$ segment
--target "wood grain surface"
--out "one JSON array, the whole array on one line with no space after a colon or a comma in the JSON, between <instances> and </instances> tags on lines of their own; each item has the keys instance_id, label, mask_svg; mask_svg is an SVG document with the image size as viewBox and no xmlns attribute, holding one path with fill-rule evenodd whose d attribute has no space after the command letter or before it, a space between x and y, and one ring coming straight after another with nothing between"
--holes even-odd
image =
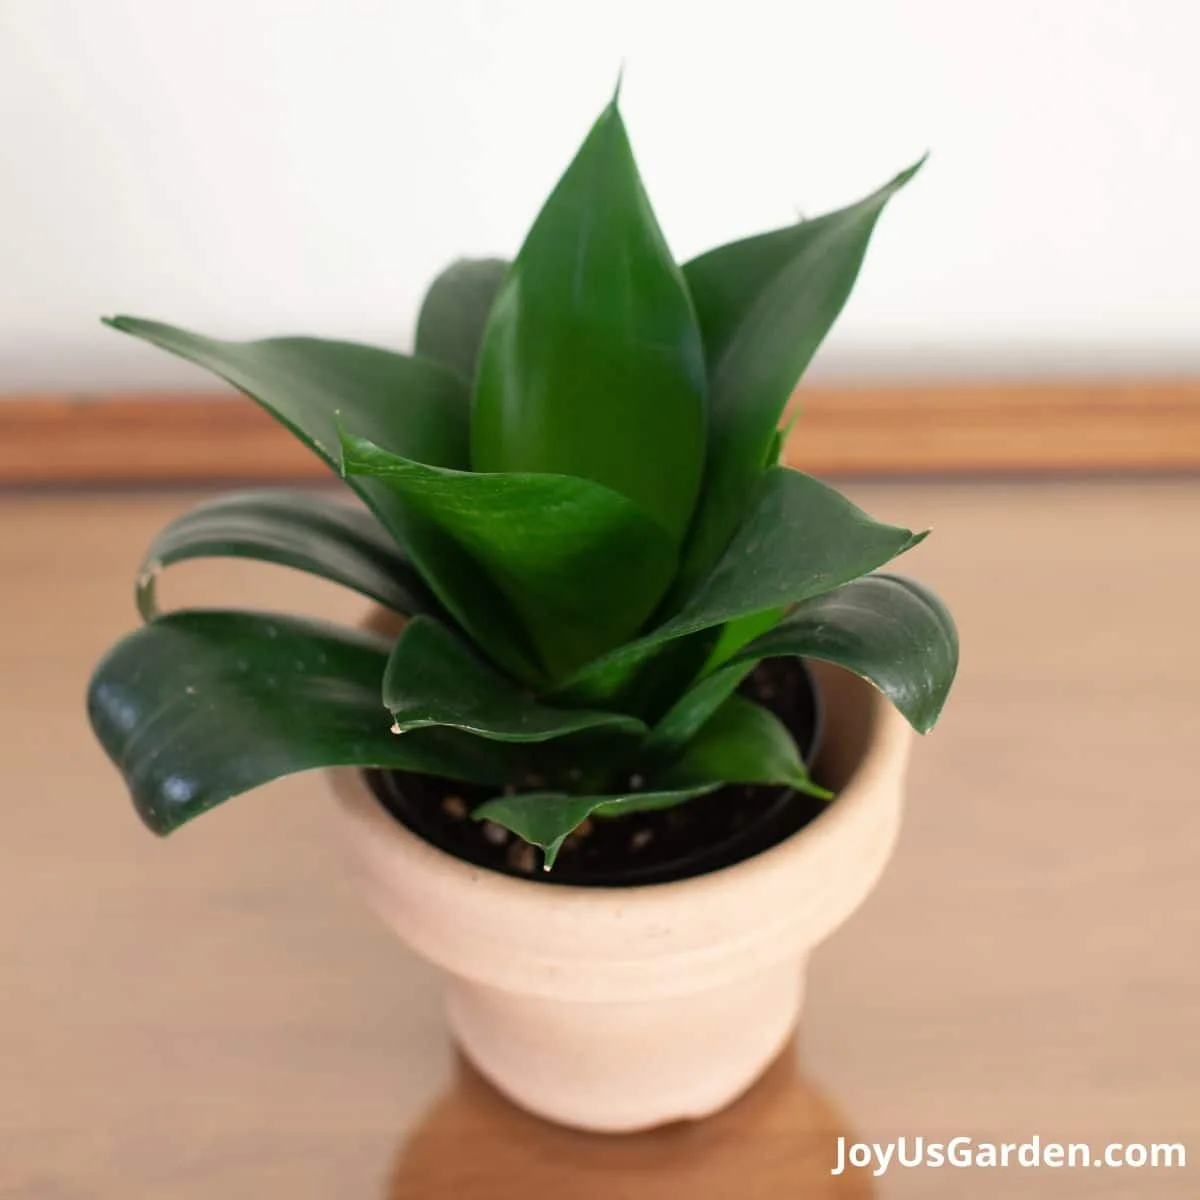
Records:
<instances>
[{"instance_id":1,"label":"wood grain surface","mask_svg":"<svg viewBox=\"0 0 1200 1200\"><path fill-rule=\"evenodd\" d=\"M826 475L900 475L1076 472L1141 473L1200 469L1200 379L988 382L804 386L792 406L804 414L789 440L786 455L789 464ZM240 479L319 479L326 468L253 404L224 393L119 393L77 396L9 396L0 401L0 483L172 483Z\"/></svg>"},{"instance_id":2,"label":"wood grain surface","mask_svg":"<svg viewBox=\"0 0 1200 1200\"><path fill-rule=\"evenodd\" d=\"M131 572L152 532L196 498L197 492L9 493L0 500L0 1194L5 1200L500 1199L779 1200L876 1197L885 1200L1192 1200L1200 1194L1200 744L1198 736L1200 485L1189 481L858 485L849 494L880 517L935 529L906 565L941 590L962 624L963 672L941 727L916 748L908 813L897 856L873 898L815 957L799 1044L745 1100L715 1120L618 1140L565 1133L515 1111L455 1060L438 1009L436 978L375 923L344 870L322 778L299 776L233 802L160 842L144 831L84 723L82 695L90 665L113 638L134 625ZM1026 1140L1185 1142L1186 1170L906 1170L832 1177L837 1137ZM361 604L330 586L276 569L236 562L181 566L164 577L163 602L259 604L354 620Z\"/></svg>"}]
</instances>

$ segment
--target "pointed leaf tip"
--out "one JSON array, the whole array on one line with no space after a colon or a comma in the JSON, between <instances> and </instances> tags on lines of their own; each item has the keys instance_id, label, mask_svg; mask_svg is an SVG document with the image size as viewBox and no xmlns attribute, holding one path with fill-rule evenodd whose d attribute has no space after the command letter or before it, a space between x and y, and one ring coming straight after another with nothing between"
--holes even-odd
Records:
<instances>
[{"instance_id":1,"label":"pointed leaf tip","mask_svg":"<svg viewBox=\"0 0 1200 1200\"><path fill-rule=\"evenodd\" d=\"M862 200L834 212L712 249L684 265L683 270L701 327L709 373L709 425L705 482L685 554L677 596L711 567L744 515L763 462L772 445L779 418L792 392L850 295L876 223L889 200L920 168L923 158Z\"/></svg>"},{"instance_id":2,"label":"pointed leaf tip","mask_svg":"<svg viewBox=\"0 0 1200 1200\"><path fill-rule=\"evenodd\" d=\"M930 151L926 150L912 165L897 174L890 185L891 190L896 190L910 182L924 166L930 157Z\"/></svg>"},{"instance_id":3,"label":"pointed leaf tip","mask_svg":"<svg viewBox=\"0 0 1200 1200\"><path fill-rule=\"evenodd\" d=\"M716 789L720 784L705 784L663 791L604 795L570 795L558 792L533 792L497 796L472 811L471 819L493 821L544 852L544 870L550 870L569 835L591 814L598 812L605 816L670 807Z\"/></svg>"},{"instance_id":4,"label":"pointed leaf tip","mask_svg":"<svg viewBox=\"0 0 1200 1200\"><path fill-rule=\"evenodd\" d=\"M472 466L475 471L558 473L596 481L632 499L679 544L685 537L699 492L705 452L706 385L703 345L687 286L653 214L615 98L600 114L537 217L501 287L488 320L478 361L471 418Z\"/></svg>"}]
</instances>

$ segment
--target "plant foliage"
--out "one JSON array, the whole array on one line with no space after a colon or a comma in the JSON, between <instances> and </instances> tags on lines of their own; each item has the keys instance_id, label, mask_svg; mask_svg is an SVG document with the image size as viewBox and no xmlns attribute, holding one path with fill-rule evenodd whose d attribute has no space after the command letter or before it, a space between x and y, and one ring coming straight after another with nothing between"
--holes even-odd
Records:
<instances>
[{"instance_id":1,"label":"plant foliage","mask_svg":"<svg viewBox=\"0 0 1200 1200\"><path fill-rule=\"evenodd\" d=\"M365 508L284 490L238 493L193 508L157 535L138 572L137 605L146 624L120 641L97 666L87 694L92 724L149 828L163 834L230 797L288 773L340 764L413 770L495 788L495 797L475 812L543 848L548 869L567 835L586 819L678 804L732 783L781 785L821 795L785 726L736 688L760 660L786 655L828 660L871 680L921 733L936 722L957 669L957 635L943 604L921 584L878 571L925 536L875 521L827 485L779 463L784 405L848 297L879 216L920 163L855 205L676 262L653 215L615 99L601 115L542 209L514 261L459 260L433 282L418 318L414 355L307 337L231 343L129 316L107 323L216 373L258 403L345 478ZM213 556L251 557L327 577L410 619L395 640L291 617L230 609L160 613L154 580L171 563Z\"/></svg>"}]
</instances>

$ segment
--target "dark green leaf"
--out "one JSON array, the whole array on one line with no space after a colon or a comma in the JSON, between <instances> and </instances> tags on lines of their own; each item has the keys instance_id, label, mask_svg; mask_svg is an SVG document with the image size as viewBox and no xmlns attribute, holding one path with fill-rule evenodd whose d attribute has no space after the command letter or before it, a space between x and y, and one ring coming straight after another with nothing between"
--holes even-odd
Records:
<instances>
[{"instance_id":1,"label":"dark green leaf","mask_svg":"<svg viewBox=\"0 0 1200 1200\"><path fill-rule=\"evenodd\" d=\"M920 168L919 162L872 195L854 205L799 224L716 248L685 264L684 273L696 307L706 351L710 390L708 460L703 493L685 558L682 579L684 586L700 576L718 556L741 520L788 397L847 300L863 260L872 231L886 203Z\"/></svg>"},{"instance_id":2,"label":"dark green leaf","mask_svg":"<svg viewBox=\"0 0 1200 1200\"><path fill-rule=\"evenodd\" d=\"M501 785L514 774L514 748L448 730L423 730L401 738L389 733L390 718L379 699L388 643L374 636L300 618L230 611L194 611L169 614L125 637L100 662L88 687L88 711L96 736L127 782L140 817L155 833L164 834L227 799L279 777L309 769L337 766L369 766L420 771L483 784Z\"/></svg>"},{"instance_id":3,"label":"dark green leaf","mask_svg":"<svg viewBox=\"0 0 1200 1200\"><path fill-rule=\"evenodd\" d=\"M672 763L655 771L649 780L652 787L689 787L708 783L773 784L784 785L825 799L832 795L812 782L791 735L783 723L766 708L740 695L730 695L715 712Z\"/></svg>"},{"instance_id":4,"label":"dark green leaf","mask_svg":"<svg viewBox=\"0 0 1200 1200\"><path fill-rule=\"evenodd\" d=\"M497 797L473 811L472 816L478 820L490 820L507 828L526 841L544 849L544 870L550 870L563 843L572 831L589 815L616 816L625 813L672 806L714 790L720 785L711 785L663 791L592 796L575 796L562 793L542 792Z\"/></svg>"},{"instance_id":5,"label":"dark green leaf","mask_svg":"<svg viewBox=\"0 0 1200 1200\"><path fill-rule=\"evenodd\" d=\"M740 618L724 625L704 667L705 673L725 661L742 646L764 633L780 621L788 609L784 606L769 609Z\"/></svg>"},{"instance_id":6,"label":"dark green leaf","mask_svg":"<svg viewBox=\"0 0 1200 1200\"><path fill-rule=\"evenodd\" d=\"M689 741L716 710L736 689L755 664L750 662L737 670L725 672L717 669L739 649L778 623L788 610L784 607L770 609L731 621L720 627L705 661L692 678L698 680L680 697L677 692L673 703L655 725L647 742L647 749L656 754L669 753Z\"/></svg>"},{"instance_id":7,"label":"dark green leaf","mask_svg":"<svg viewBox=\"0 0 1200 1200\"><path fill-rule=\"evenodd\" d=\"M453 263L436 278L426 295L419 314L414 348L418 355L436 360L456 371L468 380L473 380L484 328L495 297L509 265L504 259L462 259Z\"/></svg>"},{"instance_id":8,"label":"dark green leaf","mask_svg":"<svg viewBox=\"0 0 1200 1200\"><path fill-rule=\"evenodd\" d=\"M801 414L797 411L789 419L786 423L773 431L764 462L764 468L782 464L786 449L788 440Z\"/></svg>"},{"instance_id":9,"label":"dark green leaf","mask_svg":"<svg viewBox=\"0 0 1200 1200\"><path fill-rule=\"evenodd\" d=\"M594 480L633 500L680 542L690 521L703 468L706 388L701 336L683 278L664 241L640 178L615 100L602 114L536 220L495 301L480 356L472 419L472 464L478 472L551 472Z\"/></svg>"},{"instance_id":10,"label":"dark green leaf","mask_svg":"<svg viewBox=\"0 0 1200 1200\"><path fill-rule=\"evenodd\" d=\"M338 421L414 461L444 467L466 467L468 455L469 389L462 377L439 364L357 344L304 338L285 338L246 342L221 341L155 322L118 316L106 323L210 370L252 398L336 470L339 464ZM410 507L394 489L365 476L349 481L404 549L445 608L506 667L522 678L536 677L531 649L502 594L451 539Z\"/></svg>"},{"instance_id":11,"label":"dark green leaf","mask_svg":"<svg viewBox=\"0 0 1200 1200\"><path fill-rule=\"evenodd\" d=\"M647 754L656 758L668 756L682 747L692 739L712 716L734 693L743 680L754 668L755 664L751 662L736 667L717 670L696 682L681 696L654 727L643 745Z\"/></svg>"},{"instance_id":12,"label":"dark green leaf","mask_svg":"<svg viewBox=\"0 0 1200 1200\"><path fill-rule=\"evenodd\" d=\"M541 742L590 729L603 729L643 735L647 727L635 718L619 714L579 709L558 709L540 703L474 654L471 649L435 620L419 616L408 623L391 651L383 681L383 701L394 717L393 733L402 734L428 726L449 726L503 742Z\"/></svg>"},{"instance_id":13,"label":"dark green leaf","mask_svg":"<svg viewBox=\"0 0 1200 1200\"><path fill-rule=\"evenodd\" d=\"M300 337L240 342L218 340L160 323L126 316L105 319L111 327L142 339L209 370L250 396L336 470L338 463L338 421L355 426L364 435L418 461L446 467L466 467L468 455L469 389L458 375L439 364L361 344ZM360 481L358 487L369 504L381 491L368 481ZM395 508L394 497L383 494L382 509Z\"/></svg>"},{"instance_id":14,"label":"dark green leaf","mask_svg":"<svg viewBox=\"0 0 1200 1200\"><path fill-rule=\"evenodd\" d=\"M213 557L237 557L254 559L299 569L353 589L402 615L441 612L439 605L394 540L369 512L297 489L268 489L226 494L196 506L166 526L148 547L139 571L137 597L139 610L146 621L157 615L156 581L161 569L186 560Z\"/></svg>"},{"instance_id":15,"label":"dark green leaf","mask_svg":"<svg viewBox=\"0 0 1200 1200\"><path fill-rule=\"evenodd\" d=\"M721 671L716 669L740 648L776 624L784 615L786 608L772 608L730 622L713 631L717 634L701 667L687 675L677 675L674 680L675 692L670 705L655 724L646 744L647 751L658 756L669 753L690 740L707 720L736 689L755 664L750 663L735 671ZM639 674L654 674L660 662L665 670L670 663L660 652ZM678 692L681 680L696 680L681 697ZM690 636L667 645L680 645L700 635ZM624 700L627 691L623 690L619 699Z\"/></svg>"},{"instance_id":16,"label":"dark green leaf","mask_svg":"<svg viewBox=\"0 0 1200 1200\"><path fill-rule=\"evenodd\" d=\"M572 701L605 704L627 683L631 672L655 653L657 647L673 639L821 595L875 569L916 545L926 535L876 522L835 490L808 476L788 468L773 467L762 477L750 512L716 565L694 588L675 615L649 633L586 666L564 685L560 694Z\"/></svg>"},{"instance_id":17,"label":"dark green leaf","mask_svg":"<svg viewBox=\"0 0 1200 1200\"><path fill-rule=\"evenodd\" d=\"M623 495L585 479L549 474L478 474L428 467L394 455L364 439L343 435L343 467L350 474L369 474L404 497L405 502L456 542L489 576L521 616L548 672L556 679L631 635L652 611L669 583L676 561L674 547L660 526Z\"/></svg>"},{"instance_id":18,"label":"dark green leaf","mask_svg":"<svg viewBox=\"0 0 1200 1200\"><path fill-rule=\"evenodd\" d=\"M801 656L832 662L870 681L886 695L919 733L928 732L938 720L958 667L958 640L954 622L942 602L929 589L907 578L882 574L860 579L797 606L779 625L735 654L723 670L744 671L746 666L770 657Z\"/></svg>"}]
</instances>

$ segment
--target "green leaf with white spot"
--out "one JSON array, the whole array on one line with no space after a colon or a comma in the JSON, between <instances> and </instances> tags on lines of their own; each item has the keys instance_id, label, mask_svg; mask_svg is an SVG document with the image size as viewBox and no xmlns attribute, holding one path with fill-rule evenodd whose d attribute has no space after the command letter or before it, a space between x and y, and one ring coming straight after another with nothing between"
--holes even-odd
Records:
<instances>
[{"instance_id":1,"label":"green leaf with white spot","mask_svg":"<svg viewBox=\"0 0 1200 1200\"><path fill-rule=\"evenodd\" d=\"M164 834L223 801L281 777L306 770L338 766L377 767L423 772L484 784L503 785L519 767L514 748L447 729L420 730L400 739L389 731L390 719L380 697L388 643L375 636L307 619L239 611L208 610L171 613L131 633L114 646L96 668L88 688L88 713L96 736L125 779L140 817L155 833Z\"/></svg>"}]
</instances>

